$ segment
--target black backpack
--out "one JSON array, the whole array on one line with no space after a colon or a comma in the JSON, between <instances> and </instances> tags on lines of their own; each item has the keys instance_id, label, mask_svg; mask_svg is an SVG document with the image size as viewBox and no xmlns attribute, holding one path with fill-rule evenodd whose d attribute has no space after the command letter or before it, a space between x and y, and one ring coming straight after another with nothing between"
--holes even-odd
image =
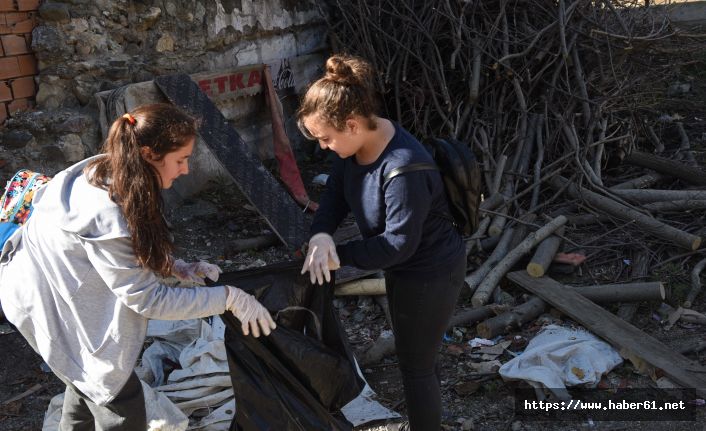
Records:
<instances>
[{"instance_id":1,"label":"black backpack","mask_svg":"<svg viewBox=\"0 0 706 431\"><path fill-rule=\"evenodd\" d=\"M384 177L385 184L391 179L403 173L421 170L439 170L442 177L451 215L433 212L431 213L450 219L463 235L470 235L477 229L481 190L481 175L480 168L474 155L467 146L452 138L428 138L422 142L433 158L436 164L424 163L417 163L395 168Z\"/></svg>"}]
</instances>

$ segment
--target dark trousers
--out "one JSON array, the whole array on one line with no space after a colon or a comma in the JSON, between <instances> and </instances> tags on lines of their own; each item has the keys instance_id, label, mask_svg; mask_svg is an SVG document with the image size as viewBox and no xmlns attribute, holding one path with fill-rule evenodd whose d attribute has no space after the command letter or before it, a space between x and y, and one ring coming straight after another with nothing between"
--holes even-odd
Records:
<instances>
[{"instance_id":1,"label":"dark trousers","mask_svg":"<svg viewBox=\"0 0 706 431\"><path fill-rule=\"evenodd\" d=\"M432 274L403 274L385 273L387 295L392 319L397 355L403 379L408 418L412 431L439 431L441 423L441 410L440 379L437 372L437 358L444 334L454 310L462 286L464 282L466 264L465 255Z\"/></svg>"},{"instance_id":2,"label":"dark trousers","mask_svg":"<svg viewBox=\"0 0 706 431\"><path fill-rule=\"evenodd\" d=\"M103 406L99 406L86 397L71 384L67 384L59 429L61 431L142 431L147 429L144 395L139 378L133 372L126 384L113 401Z\"/></svg>"}]
</instances>

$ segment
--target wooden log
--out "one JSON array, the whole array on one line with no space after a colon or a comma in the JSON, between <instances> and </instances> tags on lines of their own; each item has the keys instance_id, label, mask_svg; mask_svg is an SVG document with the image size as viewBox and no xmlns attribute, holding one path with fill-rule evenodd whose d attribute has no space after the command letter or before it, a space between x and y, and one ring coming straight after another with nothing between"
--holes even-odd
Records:
<instances>
[{"instance_id":1,"label":"wooden log","mask_svg":"<svg viewBox=\"0 0 706 431\"><path fill-rule=\"evenodd\" d=\"M624 358L638 358L653 367L661 369L671 380L684 387L696 389L698 395L702 397L706 395L706 368L695 361L690 360L639 329L620 319L613 314L550 278L546 277L536 279L531 277L522 270L508 274L508 278L578 322L591 332L607 341L617 349Z\"/></svg>"},{"instance_id":2,"label":"wooden log","mask_svg":"<svg viewBox=\"0 0 706 431\"><path fill-rule=\"evenodd\" d=\"M635 302L658 300L663 301L666 295L663 283L659 282L637 282L635 283L624 283L589 286L569 287L574 291L593 302L598 303Z\"/></svg>"},{"instance_id":3,"label":"wooden log","mask_svg":"<svg viewBox=\"0 0 706 431\"><path fill-rule=\"evenodd\" d=\"M485 277L498 262L508 253L510 242L511 241L514 228L511 227L506 230L501 237L499 243L485 262L471 274L465 278L466 283L469 285L471 292L474 292Z\"/></svg>"},{"instance_id":4,"label":"wooden log","mask_svg":"<svg viewBox=\"0 0 706 431\"><path fill-rule=\"evenodd\" d=\"M702 286L701 284L700 275L706 265L706 259L701 259L694 267L691 273L691 288L682 307L687 308L691 308L693 302L696 297L700 291Z\"/></svg>"},{"instance_id":5,"label":"wooden log","mask_svg":"<svg viewBox=\"0 0 706 431\"><path fill-rule=\"evenodd\" d=\"M507 222L507 218L503 215L507 214L508 210L507 206L503 206L498 210L498 214L494 215L492 220L488 229L488 234L491 236L495 236L500 235L503 231ZM502 193L503 197L505 201L509 199L512 196L514 187L512 183L508 181Z\"/></svg>"},{"instance_id":6,"label":"wooden log","mask_svg":"<svg viewBox=\"0 0 706 431\"><path fill-rule=\"evenodd\" d=\"M511 240L510 245L510 249L513 249L526 238L531 228L530 224L534 223L537 217L535 213L527 213L520 216L520 221L515 227Z\"/></svg>"},{"instance_id":7,"label":"wooden log","mask_svg":"<svg viewBox=\"0 0 706 431\"><path fill-rule=\"evenodd\" d=\"M385 282L385 278L374 278L372 279L360 279L337 285L334 290L334 295L339 296L373 295L386 295Z\"/></svg>"},{"instance_id":8,"label":"wooden log","mask_svg":"<svg viewBox=\"0 0 706 431\"><path fill-rule=\"evenodd\" d=\"M493 183L490 186L490 193L491 195L495 194L499 192L503 174L507 160L507 156L503 154L499 158L496 164L496 168L493 179Z\"/></svg>"},{"instance_id":9,"label":"wooden log","mask_svg":"<svg viewBox=\"0 0 706 431\"><path fill-rule=\"evenodd\" d=\"M491 195L487 198L482 201L479 206L481 212L486 210L491 211L503 204L505 201L505 197L500 193L496 193Z\"/></svg>"},{"instance_id":10,"label":"wooden log","mask_svg":"<svg viewBox=\"0 0 706 431\"><path fill-rule=\"evenodd\" d=\"M536 231L529 234L528 237L506 255L488 274L483 280L474 293L471 300L472 304L477 307L486 304L489 300L490 296L500 280L522 256L529 252L533 247L553 233L560 227L566 223L566 217L560 215Z\"/></svg>"},{"instance_id":11,"label":"wooden log","mask_svg":"<svg viewBox=\"0 0 706 431\"><path fill-rule=\"evenodd\" d=\"M634 279L641 279L645 277L649 274L649 255L645 250L640 250L633 256L631 276ZM628 322L632 320L637 310L637 303L627 303L621 304L616 314L620 318Z\"/></svg>"},{"instance_id":12,"label":"wooden log","mask_svg":"<svg viewBox=\"0 0 706 431\"><path fill-rule=\"evenodd\" d=\"M551 235L540 243L526 268L527 272L533 277L542 277L546 272L553 260L555 255L559 249L563 240L560 236L555 235ZM561 228L557 230L557 234L563 235L565 230L563 225Z\"/></svg>"},{"instance_id":13,"label":"wooden log","mask_svg":"<svg viewBox=\"0 0 706 431\"><path fill-rule=\"evenodd\" d=\"M451 328L458 326L466 325L475 323L496 315L498 310L502 310L503 309L495 305L487 305L480 307L468 308L457 311L451 319L448 327Z\"/></svg>"},{"instance_id":14,"label":"wooden log","mask_svg":"<svg viewBox=\"0 0 706 431\"><path fill-rule=\"evenodd\" d=\"M706 210L706 200L679 200L677 201L667 201L653 202L648 204L644 204L642 208L651 212L668 212L698 210Z\"/></svg>"},{"instance_id":15,"label":"wooden log","mask_svg":"<svg viewBox=\"0 0 706 431\"><path fill-rule=\"evenodd\" d=\"M379 362L383 358L395 352L395 336L391 333L385 333L387 336L379 336L377 340L364 352L359 357L360 365L365 366Z\"/></svg>"},{"instance_id":16,"label":"wooden log","mask_svg":"<svg viewBox=\"0 0 706 431\"><path fill-rule=\"evenodd\" d=\"M477 334L481 337L488 339L504 334L514 329L519 328L524 324L533 320L543 313L546 308L546 303L541 299L535 296L533 296L524 303L504 313L479 323L476 328Z\"/></svg>"},{"instance_id":17,"label":"wooden log","mask_svg":"<svg viewBox=\"0 0 706 431\"><path fill-rule=\"evenodd\" d=\"M706 200L706 191L700 190L671 190L649 189L619 189L615 190L611 189L611 192L624 199L637 203L643 204L667 201L679 201L692 200L697 201L702 200Z\"/></svg>"},{"instance_id":18,"label":"wooden log","mask_svg":"<svg viewBox=\"0 0 706 431\"><path fill-rule=\"evenodd\" d=\"M611 190L630 189L644 189L651 186L669 177L659 173L650 173L615 185L610 187Z\"/></svg>"},{"instance_id":19,"label":"wooden log","mask_svg":"<svg viewBox=\"0 0 706 431\"><path fill-rule=\"evenodd\" d=\"M569 184L566 189L571 196L582 199L592 206L624 221L634 221L636 225L651 234L681 247L692 250L698 249L702 243L700 237L678 229L666 224L606 197L590 191L582 187L579 187L574 184ZM566 185L567 180L558 176L552 178L549 182L552 187L558 189Z\"/></svg>"},{"instance_id":20,"label":"wooden log","mask_svg":"<svg viewBox=\"0 0 706 431\"><path fill-rule=\"evenodd\" d=\"M646 168L681 179L691 184L698 185L706 185L706 172L699 167L693 166L648 153L638 151L634 151L625 157L624 162L634 165Z\"/></svg>"},{"instance_id":21,"label":"wooden log","mask_svg":"<svg viewBox=\"0 0 706 431\"><path fill-rule=\"evenodd\" d=\"M479 224L478 228L473 234L466 242L466 255L468 256L474 249L481 250L480 241L485 237L487 229L491 221L491 218L486 216L482 218Z\"/></svg>"},{"instance_id":22,"label":"wooden log","mask_svg":"<svg viewBox=\"0 0 706 431\"><path fill-rule=\"evenodd\" d=\"M567 224L574 226L583 226L601 223L609 222L610 218L604 215L586 214L582 214L580 215L573 215L567 217Z\"/></svg>"},{"instance_id":23,"label":"wooden log","mask_svg":"<svg viewBox=\"0 0 706 431\"><path fill-rule=\"evenodd\" d=\"M492 252L499 243L502 236L489 236L479 241L479 249L487 253ZM509 245L508 248L509 250Z\"/></svg>"}]
</instances>

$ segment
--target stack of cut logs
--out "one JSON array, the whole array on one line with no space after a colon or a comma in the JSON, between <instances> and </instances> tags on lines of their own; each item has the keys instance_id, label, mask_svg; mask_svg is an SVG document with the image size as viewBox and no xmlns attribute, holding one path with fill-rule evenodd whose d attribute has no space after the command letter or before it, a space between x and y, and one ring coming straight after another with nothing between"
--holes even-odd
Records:
<instances>
[{"instance_id":1,"label":"stack of cut logs","mask_svg":"<svg viewBox=\"0 0 706 431\"><path fill-rule=\"evenodd\" d=\"M402 0L330 0L324 13L331 29L333 50L357 54L371 61L378 73L376 85L383 96L385 113L420 137L451 136L469 144L485 171L480 228L467 241L471 271L466 280L472 292L472 308L459 313L451 324L478 322L478 335L491 338L536 318L547 307L541 299L529 295L519 306L499 287L507 272L519 265L533 277L543 277L550 268L580 268L593 286L576 288L580 294L596 302L621 302L620 316L630 321L637 301L666 299L663 284L649 281L655 269L670 265L692 273L692 288L683 305L690 308L700 289L699 273L706 263L699 259L706 206L706 173L699 153L690 147L689 122L666 106L666 91L685 67L703 67L704 37L677 29L667 20L664 8L646 7L644 1L606 0ZM618 285L615 281L637 281Z\"/></svg>"}]
</instances>

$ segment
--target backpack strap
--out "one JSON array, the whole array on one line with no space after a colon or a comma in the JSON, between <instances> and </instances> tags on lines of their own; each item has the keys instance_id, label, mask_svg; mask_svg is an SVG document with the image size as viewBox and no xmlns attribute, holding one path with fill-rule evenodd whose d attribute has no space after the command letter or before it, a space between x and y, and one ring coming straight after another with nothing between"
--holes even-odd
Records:
<instances>
[{"instance_id":1,"label":"backpack strap","mask_svg":"<svg viewBox=\"0 0 706 431\"><path fill-rule=\"evenodd\" d=\"M429 163L416 163L398 167L393 169L385 175L383 183L383 187L393 178L399 175L404 173L425 170L438 170L438 168L435 164Z\"/></svg>"},{"instance_id":2,"label":"backpack strap","mask_svg":"<svg viewBox=\"0 0 706 431\"><path fill-rule=\"evenodd\" d=\"M426 170L439 170L436 164L421 162L423 163L416 163L395 168L388 173L384 178L383 187L393 178L403 173ZM431 210L430 214L450 221L454 227L458 227L457 223L451 215L439 211Z\"/></svg>"}]
</instances>

